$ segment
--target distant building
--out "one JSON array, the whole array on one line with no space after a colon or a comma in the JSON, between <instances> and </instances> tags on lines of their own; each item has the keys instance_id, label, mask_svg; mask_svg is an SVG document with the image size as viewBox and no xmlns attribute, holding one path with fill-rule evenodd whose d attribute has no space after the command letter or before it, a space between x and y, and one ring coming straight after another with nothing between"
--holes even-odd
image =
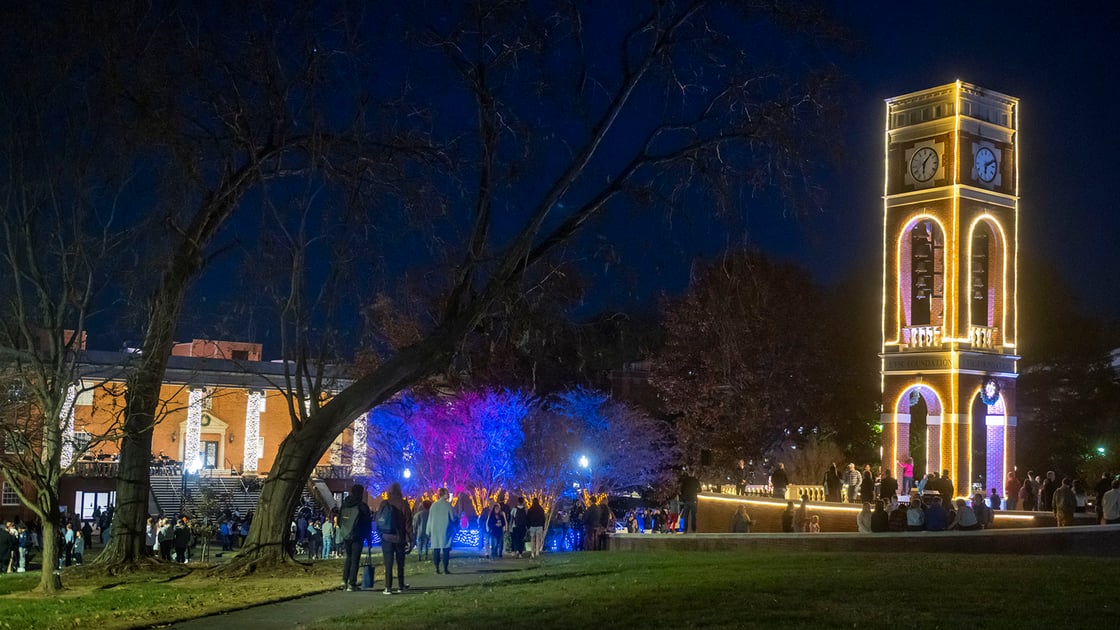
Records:
<instances>
[{"instance_id":1,"label":"distant building","mask_svg":"<svg viewBox=\"0 0 1120 630\"><path fill-rule=\"evenodd\" d=\"M261 344L198 339L175 345L167 367L161 393L161 405L152 440L152 475L177 477L185 470L196 470L204 477L267 476L282 440L289 434L291 425L288 403L284 393L284 363L261 361ZM97 437L117 432L123 411L127 365L137 357L135 352L84 351L80 368L81 381L72 385L73 403L64 434L74 448L63 452L63 466L74 465L73 474L64 476L61 483L62 503L69 512L89 514L93 509L114 503L120 443L115 440L97 442ZM364 418L360 418L340 436L319 461L318 477L337 478L342 485L354 474L364 474L365 433ZM21 508L13 490L4 481L0 483L0 517L31 516ZM331 389L338 392L350 382L338 377ZM153 499L152 504L162 510L168 507Z\"/></svg>"}]
</instances>

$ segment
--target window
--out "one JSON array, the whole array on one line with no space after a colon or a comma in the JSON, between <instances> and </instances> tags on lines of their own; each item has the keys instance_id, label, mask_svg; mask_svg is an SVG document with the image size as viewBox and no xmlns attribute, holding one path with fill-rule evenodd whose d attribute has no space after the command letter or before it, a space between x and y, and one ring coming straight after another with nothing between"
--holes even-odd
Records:
<instances>
[{"instance_id":1,"label":"window","mask_svg":"<svg viewBox=\"0 0 1120 630\"><path fill-rule=\"evenodd\" d=\"M88 450L92 437L90 433L83 431L74 432L73 440L72 441L75 454L76 455L83 453Z\"/></svg>"},{"instance_id":2,"label":"window","mask_svg":"<svg viewBox=\"0 0 1120 630\"><path fill-rule=\"evenodd\" d=\"M0 504L7 506L19 505L19 499L13 487L6 481L4 481L2 489L2 498L0 498Z\"/></svg>"},{"instance_id":3,"label":"window","mask_svg":"<svg viewBox=\"0 0 1120 630\"><path fill-rule=\"evenodd\" d=\"M75 402L75 406L92 406L94 398L94 389L92 385L84 382L78 383Z\"/></svg>"},{"instance_id":4,"label":"window","mask_svg":"<svg viewBox=\"0 0 1120 630\"><path fill-rule=\"evenodd\" d=\"M231 353L232 360L237 361L247 361L249 358L249 354L247 350L233 350Z\"/></svg>"}]
</instances>

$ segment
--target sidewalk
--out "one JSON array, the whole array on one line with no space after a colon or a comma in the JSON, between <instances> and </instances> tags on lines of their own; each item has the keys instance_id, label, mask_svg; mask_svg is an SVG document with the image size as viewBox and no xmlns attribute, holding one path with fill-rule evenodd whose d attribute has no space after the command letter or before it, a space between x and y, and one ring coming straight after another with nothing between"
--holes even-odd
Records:
<instances>
[{"instance_id":1,"label":"sidewalk","mask_svg":"<svg viewBox=\"0 0 1120 630\"><path fill-rule=\"evenodd\" d=\"M280 602L259 605L241 610L189 620L164 627L180 630L202 630L255 628L300 628L321 622L333 616L358 614L376 609L382 604L395 598L422 598L425 593L441 590L459 588L501 579L515 573L535 570L543 560L518 559L509 555L498 561L488 561L478 552L456 550L451 559L449 575L435 574L432 562L417 563L414 556L409 556L406 566L406 582L411 588L403 593L386 596L382 593L384 586L384 566L378 563L376 567L374 587L358 592L346 592L338 589ZM423 602L416 599L417 605Z\"/></svg>"}]
</instances>

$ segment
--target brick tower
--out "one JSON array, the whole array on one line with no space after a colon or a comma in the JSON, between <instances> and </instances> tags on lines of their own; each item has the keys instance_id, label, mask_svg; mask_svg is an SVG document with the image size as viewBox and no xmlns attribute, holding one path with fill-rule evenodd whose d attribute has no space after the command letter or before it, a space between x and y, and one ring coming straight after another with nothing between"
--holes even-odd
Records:
<instances>
[{"instance_id":1,"label":"brick tower","mask_svg":"<svg viewBox=\"0 0 1120 630\"><path fill-rule=\"evenodd\" d=\"M1018 99L959 81L886 100L881 382L883 463L900 476L899 460L914 457L916 479L926 472L948 470L960 497L974 484L1003 493L1004 478L1014 464L1016 420L1017 336L1016 290L1018 211Z\"/></svg>"}]
</instances>

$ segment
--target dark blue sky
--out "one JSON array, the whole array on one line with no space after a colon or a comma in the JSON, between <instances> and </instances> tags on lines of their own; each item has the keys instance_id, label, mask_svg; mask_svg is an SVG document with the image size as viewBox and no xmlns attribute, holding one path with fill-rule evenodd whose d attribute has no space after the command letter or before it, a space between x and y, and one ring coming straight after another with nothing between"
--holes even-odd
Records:
<instances>
[{"instance_id":1,"label":"dark blue sky","mask_svg":"<svg viewBox=\"0 0 1120 630\"><path fill-rule=\"evenodd\" d=\"M884 98L960 80L1021 98L1021 206L1020 257L1039 257L1055 266L1092 314L1120 321L1120 291L1114 278L1120 267L1120 214L1111 192L1118 170L1115 100L1118 90L1115 82L1120 61L1115 32L1119 8L1079 12L1068 5L1047 3L1030 8L996 2L888 3L855 2L836 10L862 44L859 53L836 58L851 84L845 96L844 158L828 176L829 197L821 214L800 222L789 219L762 199L749 203L745 212L750 240L765 250L805 265L822 283L835 283L859 267L880 261L883 118ZM689 258L697 254L710 255L743 239L715 224L693 224L677 221L669 246L643 247L640 234L621 245L642 262L600 277L609 287L630 286L625 294L614 292L608 301L619 306L644 303L657 288L677 293L686 285ZM640 273L642 280L629 284L629 278ZM878 271L868 282L879 284Z\"/></svg>"},{"instance_id":2,"label":"dark blue sky","mask_svg":"<svg viewBox=\"0 0 1120 630\"><path fill-rule=\"evenodd\" d=\"M678 212L671 221L652 221L638 209L613 213L587 231L564 255L583 271L589 288L577 315L590 316L602 310L653 311L661 294L679 294L687 285L691 263L699 257L711 257L746 242L807 267L824 284L836 284L862 268L869 270L869 299L878 298L882 216L883 99L959 79L1020 98L1021 190L1020 258L1039 258L1057 269L1092 314L1120 322L1120 293L1113 278L1120 265L1120 249L1111 242L1120 234L1120 220L1110 194L1117 167L1113 104L1118 91L1114 83L1120 55L1114 45L1117 11L1080 13L1067 7L1011 8L999 3L939 2L935 11L918 4L838 3L836 14L860 43L858 52L834 56L847 81L841 104L846 114L842 124L843 157L820 181L828 193L819 213L796 221L783 213L781 204L766 196L742 199L741 217L733 229L701 212ZM196 290L203 298L214 286L229 285L231 270L220 263L206 273ZM262 318L250 325L250 336L266 343L265 355L274 356L276 344L268 339L271 322ZM212 319L211 308L198 311L199 322L186 322L178 337L186 339Z\"/></svg>"}]
</instances>

